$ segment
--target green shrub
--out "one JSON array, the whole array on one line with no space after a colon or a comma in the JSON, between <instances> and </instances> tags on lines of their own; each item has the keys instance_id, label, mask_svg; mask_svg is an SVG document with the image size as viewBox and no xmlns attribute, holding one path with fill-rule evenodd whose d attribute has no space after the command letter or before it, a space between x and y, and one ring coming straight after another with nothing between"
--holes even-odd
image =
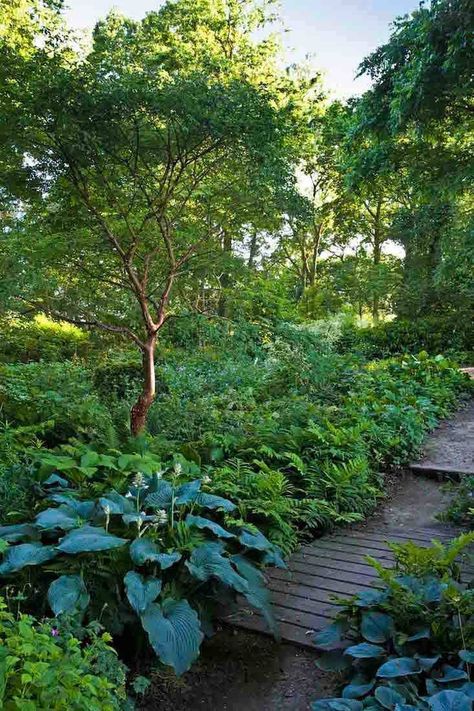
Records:
<instances>
[{"instance_id":1,"label":"green shrub","mask_svg":"<svg viewBox=\"0 0 474 711\"><path fill-rule=\"evenodd\" d=\"M464 476L457 486L450 485L450 489L454 492L453 497L446 510L438 516L440 520L474 528L474 476Z\"/></svg>"},{"instance_id":2,"label":"green shrub","mask_svg":"<svg viewBox=\"0 0 474 711\"><path fill-rule=\"evenodd\" d=\"M0 419L15 426L28 427L44 424L42 436L48 447L66 441L71 437L114 445L116 438L110 414L100 402L94 390L89 373L84 367L70 362L62 363L33 363L14 365L0 365Z\"/></svg>"},{"instance_id":3,"label":"green shrub","mask_svg":"<svg viewBox=\"0 0 474 711\"><path fill-rule=\"evenodd\" d=\"M60 476L54 475L43 483L48 499L57 505L40 512L34 521L0 528L0 538L5 540L3 561L0 565L0 576L11 593L13 588L25 595L30 590L29 603L38 605L43 600L46 586L49 606L56 616L87 614L93 620L100 619L116 635L128 629L129 638L139 641L143 636L134 623L139 621L153 649L163 663L172 666L177 674L185 672L197 657L203 636L202 628L208 628L215 603L230 593L244 595L248 602L262 611L271 628L275 629L263 576L259 568L265 564L284 565L279 552L257 529L247 526L235 515L236 505L201 488L202 480L188 481L177 462L164 479L161 472L150 476L137 474L125 497L112 489L97 500L81 500Z\"/></svg>"},{"instance_id":4,"label":"green shrub","mask_svg":"<svg viewBox=\"0 0 474 711\"><path fill-rule=\"evenodd\" d=\"M358 594L345 602L339 601L343 608L332 625L315 636L315 644L322 652L317 664L326 671L345 671L346 680L341 698L318 701L312 705L313 711L327 711L331 709L352 709L356 711L367 708L428 709L439 711L446 709L471 709L474 685L471 681L471 665L474 659L474 599L471 590L460 584L458 559L461 552L474 541L474 534L460 536L445 547L436 541L431 548L420 548L412 543L391 545L397 563L390 571L372 561L380 577L381 586Z\"/></svg>"},{"instance_id":5,"label":"green shrub","mask_svg":"<svg viewBox=\"0 0 474 711\"><path fill-rule=\"evenodd\" d=\"M29 615L20 615L18 619L7 611L4 601L0 599L0 665L1 671L0 704L3 711L71 711L111 711L125 707L124 673L118 674L119 682L98 674L97 667L104 667L105 658L110 659L107 667L118 669L120 665L109 645L111 639L108 635L97 636L90 632L87 644L81 645L78 639L60 629L51 622L39 622Z\"/></svg>"},{"instance_id":6,"label":"green shrub","mask_svg":"<svg viewBox=\"0 0 474 711\"><path fill-rule=\"evenodd\" d=\"M25 363L35 361L59 362L76 357L84 357L91 351L91 344L89 334L75 326L67 323L54 321L43 315L37 315L31 320L12 318L8 319L4 318L0 322L0 361L9 363L20 362Z\"/></svg>"}]
</instances>

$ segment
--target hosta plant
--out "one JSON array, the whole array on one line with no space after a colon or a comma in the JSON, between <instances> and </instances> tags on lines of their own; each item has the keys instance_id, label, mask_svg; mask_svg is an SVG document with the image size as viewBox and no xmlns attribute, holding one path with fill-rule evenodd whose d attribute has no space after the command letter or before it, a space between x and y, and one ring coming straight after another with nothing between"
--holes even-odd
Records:
<instances>
[{"instance_id":1,"label":"hosta plant","mask_svg":"<svg viewBox=\"0 0 474 711\"><path fill-rule=\"evenodd\" d=\"M456 561L460 551L474 541L474 534L465 534L446 547L438 543L428 550L420 548L411 543L393 546L396 561L394 569L386 570L376 564L383 585L373 590L363 591L343 603L343 607L333 624L315 636L315 643L321 653L317 663L323 670L344 672L346 679L340 698L321 700L313 704L313 711L377 709L452 711L469 711L472 707L474 692L471 671L474 660L474 592L460 583L459 567Z\"/></svg>"},{"instance_id":2,"label":"hosta plant","mask_svg":"<svg viewBox=\"0 0 474 711\"><path fill-rule=\"evenodd\" d=\"M56 616L75 615L101 620L115 634L139 620L151 646L163 663L172 666L177 674L185 672L197 657L204 632L208 630L213 605L230 594L243 596L262 612L271 627L275 629L261 567L265 564L285 565L278 551L257 529L243 525L234 515L236 508L231 501L204 491L202 480L182 481L182 472L177 464L170 481L159 475L137 475L130 490L124 496L113 490L96 500L82 500L62 477L53 474L45 483L52 506L40 512L32 522L0 528L0 537L5 543L0 575L8 589L47 591L47 602Z\"/></svg>"}]
</instances>

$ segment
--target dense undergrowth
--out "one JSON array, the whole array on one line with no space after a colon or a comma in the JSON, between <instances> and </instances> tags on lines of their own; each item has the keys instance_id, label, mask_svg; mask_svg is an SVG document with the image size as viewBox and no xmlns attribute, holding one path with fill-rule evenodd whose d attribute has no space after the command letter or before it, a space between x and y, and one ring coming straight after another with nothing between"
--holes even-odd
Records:
<instances>
[{"instance_id":1,"label":"dense undergrowth","mask_svg":"<svg viewBox=\"0 0 474 711\"><path fill-rule=\"evenodd\" d=\"M161 661L182 673L196 657L203 634L211 632L213 604L240 592L272 622L260 569L268 564L283 564L279 550L289 554L301 539L337 525L358 521L370 514L384 493L384 475L415 457L425 434L469 395L470 382L449 359L424 352L374 361L343 350L344 330L342 321L311 326L242 324L232 327L196 319L186 327L178 323L160 348L157 366L158 395L149 414L147 432L135 439L129 438L129 409L140 388L140 362L134 352L87 342L87 361L71 343L77 334L68 330L64 347L55 329L53 346L28 344L29 354L18 363L14 342L2 347L0 371L0 510L3 557L0 570L7 607L42 617L55 612L59 628L72 618L74 635L83 635L84 625L99 620L121 648L123 636L134 639L133 651L128 643L128 662L151 644ZM171 631L172 645L161 644L163 630Z\"/></svg>"}]
</instances>

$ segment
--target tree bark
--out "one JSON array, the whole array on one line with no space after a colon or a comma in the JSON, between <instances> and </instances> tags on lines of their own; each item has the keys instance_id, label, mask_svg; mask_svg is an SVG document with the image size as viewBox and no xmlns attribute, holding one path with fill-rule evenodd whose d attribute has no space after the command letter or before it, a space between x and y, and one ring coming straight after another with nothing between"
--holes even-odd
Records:
<instances>
[{"instance_id":1,"label":"tree bark","mask_svg":"<svg viewBox=\"0 0 474 711\"><path fill-rule=\"evenodd\" d=\"M144 375L143 388L137 400L131 409L130 418L130 424L132 436L138 436L145 428L148 412L155 398L156 393L155 364L154 360L157 335L155 333L148 338L142 351L143 375Z\"/></svg>"},{"instance_id":2,"label":"tree bark","mask_svg":"<svg viewBox=\"0 0 474 711\"><path fill-rule=\"evenodd\" d=\"M377 203L374 225L373 242L373 263L376 268L381 263L382 243L382 228L381 219L382 201L380 198ZM376 293L373 298L372 309L372 315L375 324L379 323L380 315L379 297Z\"/></svg>"},{"instance_id":3,"label":"tree bark","mask_svg":"<svg viewBox=\"0 0 474 711\"><path fill-rule=\"evenodd\" d=\"M219 280L221 291L219 298L217 310L218 315L226 318L228 309L226 290L228 289L231 283L231 277L227 270L227 264L224 267L225 270ZM223 232L222 250L225 256L229 258L232 253L232 238L228 231Z\"/></svg>"}]
</instances>

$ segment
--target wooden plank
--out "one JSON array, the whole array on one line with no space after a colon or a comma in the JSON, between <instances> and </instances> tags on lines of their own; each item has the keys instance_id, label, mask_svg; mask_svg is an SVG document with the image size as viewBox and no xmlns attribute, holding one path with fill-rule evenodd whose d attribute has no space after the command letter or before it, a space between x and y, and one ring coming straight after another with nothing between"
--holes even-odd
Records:
<instances>
[{"instance_id":1,"label":"wooden plank","mask_svg":"<svg viewBox=\"0 0 474 711\"><path fill-rule=\"evenodd\" d=\"M352 595L364 589L373 589L372 579L366 578L361 582L360 579L348 579L345 581L340 581L318 576L315 576L299 572L288 573L277 569L271 573L271 579L278 579L287 582L295 582L315 588L329 590L339 594Z\"/></svg>"},{"instance_id":2,"label":"wooden plank","mask_svg":"<svg viewBox=\"0 0 474 711\"><path fill-rule=\"evenodd\" d=\"M319 615L323 617L331 618L334 614L336 606L328 600L322 601L317 601L311 598L301 596L300 594L294 595L287 592L279 592L271 589L271 596L272 604L297 610ZM301 591L301 585L297 588Z\"/></svg>"},{"instance_id":3,"label":"wooden plank","mask_svg":"<svg viewBox=\"0 0 474 711\"><path fill-rule=\"evenodd\" d=\"M344 553L355 553L364 556L370 555L371 556L378 559L393 559L393 553L387 548L370 548L356 544L355 542L349 540L345 540L342 542L337 541L327 538L329 539L318 539L314 544L306 545L301 548L301 551L310 553L312 551L316 553L320 548L330 552L332 550Z\"/></svg>"},{"instance_id":4,"label":"wooden plank","mask_svg":"<svg viewBox=\"0 0 474 711\"><path fill-rule=\"evenodd\" d=\"M345 563L352 563L368 565L366 558L366 554L353 553L349 550L345 551L321 548L305 550L301 549L293 556L303 556L309 559L313 558L322 561L327 559L338 562ZM390 557L384 558L383 563L385 567L393 567L394 561L393 553Z\"/></svg>"},{"instance_id":5,"label":"wooden plank","mask_svg":"<svg viewBox=\"0 0 474 711\"><path fill-rule=\"evenodd\" d=\"M434 538L436 538L436 532L433 531L424 535L416 532L398 533L391 531L387 531L384 535L368 530L361 531L350 531L350 538L367 541L385 542L390 541L403 543L404 542L412 541L418 544L425 544L429 545ZM442 538L442 540L448 540L450 539Z\"/></svg>"},{"instance_id":6,"label":"wooden plank","mask_svg":"<svg viewBox=\"0 0 474 711\"><path fill-rule=\"evenodd\" d=\"M360 579L366 578L370 580L378 576L374 569L368 566L361 572L355 569L356 565L346 570L342 570L337 567L330 567L322 563L318 564L315 562L311 564L305 561L299 561L292 558L288 569L291 572L307 573L309 575L322 576L341 581L351 580L355 578Z\"/></svg>"},{"instance_id":7,"label":"wooden plank","mask_svg":"<svg viewBox=\"0 0 474 711\"><path fill-rule=\"evenodd\" d=\"M334 569L340 571L344 571L369 575L373 575L374 571L372 567L368 564L342 560L332 557L316 556L303 553L297 553L292 555L289 564L289 569L292 570L295 563L302 565L308 566L308 572L312 571L312 566L323 566L329 569Z\"/></svg>"},{"instance_id":8,"label":"wooden plank","mask_svg":"<svg viewBox=\"0 0 474 711\"><path fill-rule=\"evenodd\" d=\"M295 598L298 597L301 599L316 603L324 603L334 605L336 604L331 600L335 596L347 596L349 593L336 592L329 590L304 585L300 583L294 583L286 581L282 581L272 577L269 583L269 589L272 595L279 593L291 596Z\"/></svg>"}]
</instances>

